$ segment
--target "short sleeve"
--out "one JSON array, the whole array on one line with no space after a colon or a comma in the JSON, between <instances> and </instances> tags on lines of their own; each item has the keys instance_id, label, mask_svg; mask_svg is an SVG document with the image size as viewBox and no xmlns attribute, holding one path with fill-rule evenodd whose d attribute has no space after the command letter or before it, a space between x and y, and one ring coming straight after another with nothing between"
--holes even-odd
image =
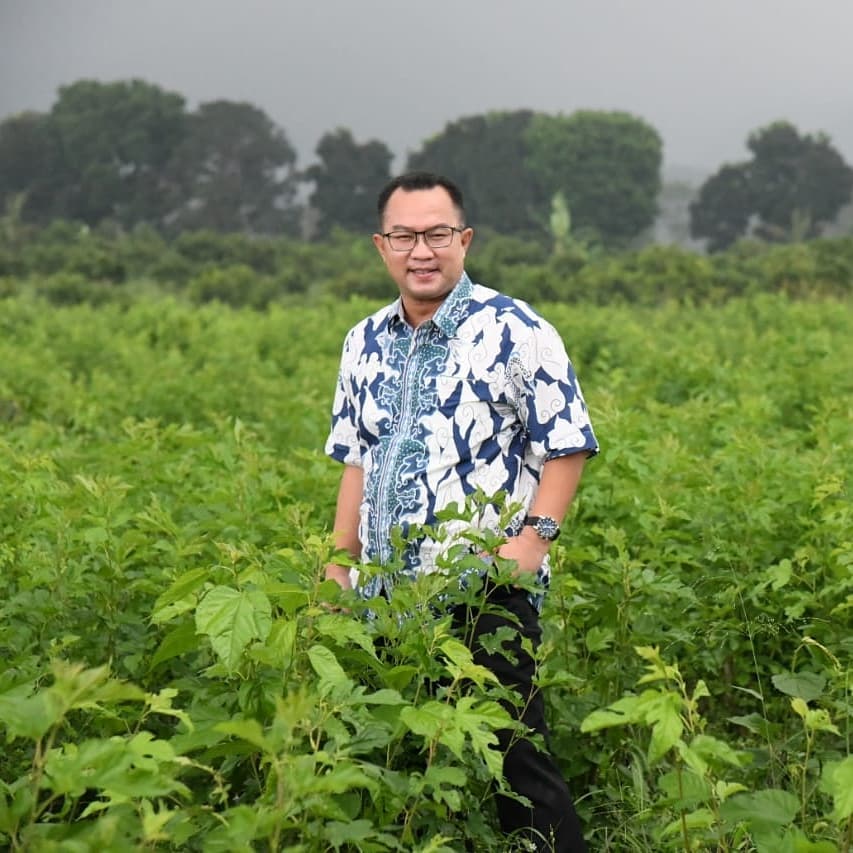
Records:
<instances>
[{"instance_id":1,"label":"short sleeve","mask_svg":"<svg viewBox=\"0 0 853 853\"><path fill-rule=\"evenodd\" d=\"M331 429L325 445L325 453L334 459L347 465L362 466L356 410L351 392L352 386L352 333L345 339L338 375L332 408Z\"/></svg>"},{"instance_id":2,"label":"short sleeve","mask_svg":"<svg viewBox=\"0 0 853 853\"><path fill-rule=\"evenodd\" d=\"M579 383L563 342L554 327L540 318L513 350L509 358L507 375L521 420L527 432L529 447L533 454L544 461L559 456L582 452L592 455L598 452L598 443L594 434L588 410Z\"/></svg>"}]
</instances>

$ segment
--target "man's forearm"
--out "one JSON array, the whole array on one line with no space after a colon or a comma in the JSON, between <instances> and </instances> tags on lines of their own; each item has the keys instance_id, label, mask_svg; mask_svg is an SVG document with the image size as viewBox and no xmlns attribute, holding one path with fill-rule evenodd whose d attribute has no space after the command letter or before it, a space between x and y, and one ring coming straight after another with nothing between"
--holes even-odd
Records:
<instances>
[{"instance_id":1,"label":"man's forearm","mask_svg":"<svg viewBox=\"0 0 853 853\"><path fill-rule=\"evenodd\" d=\"M337 549L349 553L354 559L361 555L361 544L358 534L360 511L363 495L363 473L361 468L354 466L346 466L342 475L338 495L334 526L334 540ZM351 588L349 568L331 563L325 567L325 578L335 580L344 588Z\"/></svg>"},{"instance_id":2,"label":"man's forearm","mask_svg":"<svg viewBox=\"0 0 853 853\"><path fill-rule=\"evenodd\" d=\"M540 478L539 487L533 503L528 512L529 515L548 516L561 523L577 490L586 458L586 452L553 458L544 464ZM521 572L534 572L538 570L550 548L550 542L540 537L532 527L524 526L518 536L509 538L500 549L499 553L502 557L516 561Z\"/></svg>"},{"instance_id":3,"label":"man's forearm","mask_svg":"<svg viewBox=\"0 0 853 853\"><path fill-rule=\"evenodd\" d=\"M530 515L553 517L558 523L563 520L576 493L587 456L585 452L571 454L553 458L544 463L537 492L533 503L529 510Z\"/></svg>"}]
</instances>

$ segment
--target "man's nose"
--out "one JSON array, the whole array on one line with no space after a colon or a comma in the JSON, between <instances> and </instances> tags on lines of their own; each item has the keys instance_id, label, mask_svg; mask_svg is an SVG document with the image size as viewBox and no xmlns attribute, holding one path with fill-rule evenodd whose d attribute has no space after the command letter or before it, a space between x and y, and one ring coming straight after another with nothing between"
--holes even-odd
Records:
<instances>
[{"instance_id":1,"label":"man's nose","mask_svg":"<svg viewBox=\"0 0 853 853\"><path fill-rule=\"evenodd\" d=\"M415 245L411 250L411 254L416 257L432 257L434 254L434 250L428 246L425 234L417 234Z\"/></svg>"}]
</instances>

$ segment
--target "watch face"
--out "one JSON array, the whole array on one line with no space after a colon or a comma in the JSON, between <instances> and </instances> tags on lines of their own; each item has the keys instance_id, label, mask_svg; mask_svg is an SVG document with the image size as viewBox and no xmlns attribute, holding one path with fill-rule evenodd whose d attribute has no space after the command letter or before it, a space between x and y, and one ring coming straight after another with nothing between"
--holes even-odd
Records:
<instances>
[{"instance_id":1,"label":"watch face","mask_svg":"<svg viewBox=\"0 0 853 853\"><path fill-rule=\"evenodd\" d=\"M554 519L547 517L541 517L536 524L535 528L540 537L550 540L555 539L559 533L559 527Z\"/></svg>"}]
</instances>

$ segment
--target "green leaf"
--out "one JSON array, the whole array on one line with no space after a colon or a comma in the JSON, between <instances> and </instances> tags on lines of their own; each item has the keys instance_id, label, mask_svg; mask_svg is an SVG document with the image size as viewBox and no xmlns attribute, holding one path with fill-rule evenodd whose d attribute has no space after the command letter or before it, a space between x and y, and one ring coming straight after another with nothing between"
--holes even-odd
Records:
<instances>
[{"instance_id":1,"label":"green leaf","mask_svg":"<svg viewBox=\"0 0 853 853\"><path fill-rule=\"evenodd\" d=\"M386 688L374 692L363 695L359 700L366 705L396 705L405 704L406 700L402 697L398 691Z\"/></svg>"},{"instance_id":2,"label":"green leaf","mask_svg":"<svg viewBox=\"0 0 853 853\"><path fill-rule=\"evenodd\" d=\"M685 808L692 807L698 804L707 802L710 798L711 788L707 780L692 772L684 771L671 771L664 774L658 779L658 785L664 793L670 804L677 808Z\"/></svg>"},{"instance_id":3,"label":"green leaf","mask_svg":"<svg viewBox=\"0 0 853 853\"><path fill-rule=\"evenodd\" d=\"M308 590L294 583L278 582L264 584L264 591L277 606L288 615L292 615L309 603L310 597Z\"/></svg>"},{"instance_id":4,"label":"green leaf","mask_svg":"<svg viewBox=\"0 0 853 853\"><path fill-rule=\"evenodd\" d=\"M784 559L777 564L770 567L766 570L766 575L771 581L772 590L779 590L789 583L793 574L792 562L788 559Z\"/></svg>"},{"instance_id":5,"label":"green leaf","mask_svg":"<svg viewBox=\"0 0 853 853\"><path fill-rule=\"evenodd\" d=\"M337 821L329 821L323 825L323 837L337 850L346 845L353 844L367 840L374 835L374 829L372 821L359 819L345 823Z\"/></svg>"},{"instance_id":6,"label":"green leaf","mask_svg":"<svg viewBox=\"0 0 853 853\"><path fill-rule=\"evenodd\" d=\"M614 629L601 626L595 625L587 631L585 638L585 642L587 649L591 652L597 652L605 650L612 645L615 637L615 633Z\"/></svg>"},{"instance_id":7,"label":"green leaf","mask_svg":"<svg viewBox=\"0 0 853 853\"><path fill-rule=\"evenodd\" d=\"M430 700L419 707L410 706L402 709L400 717L403 722L412 732L431 741L448 724L452 715L452 708L446 704L434 700Z\"/></svg>"},{"instance_id":8,"label":"green leaf","mask_svg":"<svg viewBox=\"0 0 853 853\"><path fill-rule=\"evenodd\" d=\"M215 726L216 730L239 738L257 747L266 753L271 751L269 743L259 722L253 719L236 719L220 723Z\"/></svg>"},{"instance_id":9,"label":"green leaf","mask_svg":"<svg viewBox=\"0 0 853 853\"><path fill-rule=\"evenodd\" d=\"M191 718L184 710L173 707L173 701L179 693L175 688L164 688L155 694L153 693L145 694L145 701L147 706L152 713L175 717L183 723L189 731L193 731L194 725Z\"/></svg>"},{"instance_id":10,"label":"green leaf","mask_svg":"<svg viewBox=\"0 0 853 853\"><path fill-rule=\"evenodd\" d=\"M449 785L455 787L464 787L468 782L466 774L461 768L457 767L442 765L430 765L424 774L424 782L435 787L441 787L445 785Z\"/></svg>"},{"instance_id":11,"label":"green leaf","mask_svg":"<svg viewBox=\"0 0 853 853\"><path fill-rule=\"evenodd\" d=\"M129 771L132 765L132 758L121 739L113 738L102 740L87 740L78 745L74 743L65 744L62 749L53 751L45 763L45 786L57 794L68 794L75 797L81 796L87 788L103 789L107 787L123 774Z\"/></svg>"},{"instance_id":12,"label":"green leaf","mask_svg":"<svg viewBox=\"0 0 853 853\"><path fill-rule=\"evenodd\" d=\"M683 825L686 825L688 830L700 829L701 830L708 829L714 825L716 821L716 817L710 809L702 808L691 811L682 818L672 821L661 830L661 838L667 838L675 836L682 832Z\"/></svg>"},{"instance_id":13,"label":"green leaf","mask_svg":"<svg viewBox=\"0 0 853 853\"><path fill-rule=\"evenodd\" d=\"M805 701L798 697L796 697L791 700L792 709L803 719L806 729L811 732L826 731L840 736L838 728L832 722L828 712L822 708L813 709L809 708Z\"/></svg>"},{"instance_id":14,"label":"green leaf","mask_svg":"<svg viewBox=\"0 0 853 853\"><path fill-rule=\"evenodd\" d=\"M279 618L274 621L269 634L263 646L255 646L249 653L251 659L261 662L280 670L287 670L292 663L296 644L298 622L294 619Z\"/></svg>"},{"instance_id":15,"label":"green leaf","mask_svg":"<svg viewBox=\"0 0 853 853\"><path fill-rule=\"evenodd\" d=\"M421 671L416 667L408 664L401 664L393 667L387 670L383 673L383 680L392 688L398 690L404 690Z\"/></svg>"},{"instance_id":16,"label":"green leaf","mask_svg":"<svg viewBox=\"0 0 853 853\"><path fill-rule=\"evenodd\" d=\"M208 636L214 651L229 672L237 670L244 651L251 641L267 639L272 624L271 613L272 609L269 600L261 590L239 590L223 586L216 586L207 591L196 608L195 619L197 632Z\"/></svg>"},{"instance_id":17,"label":"green leaf","mask_svg":"<svg viewBox=\"0 0 853 853\"><path fill-rule=\"evenodd\" d=\"M603 728L626 725L637 722L641 716L641 698L636 696L626 696L610 705L607 709L602 709L591 712L581 723L580 731L586 733L597 731Z\"/></svg>"},{"instance_id":18,"label":"green leaf","mask_svg":"<svg viewBox=\"0 0 853 853\"><path fill-rule=\"evenodd\" d=\"M690 744L690 748L705 760L711 762L715 761L734 767L744 767L750 760L750 755L732 748L728 743L709 735L699 734L693 738Z\"/></svg>"},{"instance_id":19,"label":"green leaf","mask_svg":"<svg viewBox=\"0 0 853 853\"><path fill-rule=\"evenodd\" d=\"M182 574L159 596L155 602L151 617L152 621L156 624L167 621L177 615L190 609L195 605L196 599L195 593L202 587L210 574L210 570L206 568L197 568Z\"/></svg>"},{"instance_id":20,"label":"green leaf","mask_svg":"<svg viewBox=\"0 0 853 853\"><path fill-rule=\"evenodd\" d=\"M824 767L821 780L821 790L833 798L833 819L840 824L853 817L853 756L848 755L842 761L830 762Z\"/></svg>"},{"instance_id":21,"label":"green leaf","mask_svg":"<svg viewBox=\"0 0 853 853\"><path fill-rule=\"evenodd\" d=\"M772 677L772 682L776 689L787 695L800 698L808 702L815 700L822 696L826 683L826 678L821 675L806 671L794 673L780 673Z\"/></svg>"},{"instance_id":22,"label":"green leaf","mask_svg":"<svg viewBox=\"0 0 853 853\"><path fill-rule=\"evenodd\" d=\"M185 621L166 634L152 657L149 667L149 671L153 670L160 664L166 661L198 648L199 641L196 632L195 624L191 621Z\"/></svg>"},{"instance_id":23,"label":"green leaf","mask_svg":"<svg viewBox=\"0 0 853 853\"><path fill-rule=\"evenodd\" d=\"M319 633L333 640L341 646L346 647L354 644L367 652L372 656L376 656L374 640L364 623L351 616L347 616L339 614L327 614L317 619L316 626Z\"/></svg>"},{"instance_id":24,"label":"green leaf","mask_svg":"<svg viewBox=\"0 0 853 853\"><path fill-rule=\"evenodd\" d=\"M766 789L753 793L735 794L721 805L721 815L731 825L743 823L752 828L766 830L773 827L780 827L790 823L795 819L799 809L799 802L796 796L786 791L778 789Z\"/></svg>"},{"instance_id":25,"label":"green leaf","mask_svg":"<svg viewBox=\"0 0 853 853\"><path fill-rule=\"evenodd\" d=\"M728 721L736 725L742 726L754 734L758 735L764 739L769 739L771 736L771 726L768 720L758 713L752 713L748 715L729 717Z\"/></svg>"},{"instance_id":26,"label":"green leaf","mask_svg":"<svg viewBox=\"0 0 853 853\"><path fill-rule=\"evenodd\" d=\"M470 649L462 642L454 638L446 638L439 647L446 657L446 665L453 678L458 680L469 679L481 687L487 682L498 683L498 678L491 670L474 662Z\"/></svg>"},{"instance_id":27,"label":"green leaf","mask_svg":"<svg viewBox=\"0 0 853 853\"><path fill-rule=\"evenodd\" d=\"M679 743L683 729L683 721L680 714L681 706L681 698L675 693L661 693L658 701L651 705L647 705L645 714L647 721L652 723L652 734L648 750L648 757L651 764L657 763L672 747Z\"/></svg>"},{"instance_id":28,"label":"green leaf","mask_svg":"<svg viewBox=\"0 0 853 853\"><path fill-rule=\"evenodd\" d=\"M315 671L319 678L320 691L324 695L332 695L342 699L353 690L353 683L341 666L333 652L326 647L319 645L314 645L307 652L312 667Z\"/></svg>"},{"instance_id":29,"label":"green leaf","mask_svg":"<svg viewBox=\"0 0 853 853\"><path fill-rule=\"evenodd\" d=\"M23 738L35 741L44 736L50 728L61 720L64 714L62 704L55 695L42 691L31 696L23 696L20 688L0 696L0 725L5 726L9 739Z\"/></svg>"}]
</instances>

